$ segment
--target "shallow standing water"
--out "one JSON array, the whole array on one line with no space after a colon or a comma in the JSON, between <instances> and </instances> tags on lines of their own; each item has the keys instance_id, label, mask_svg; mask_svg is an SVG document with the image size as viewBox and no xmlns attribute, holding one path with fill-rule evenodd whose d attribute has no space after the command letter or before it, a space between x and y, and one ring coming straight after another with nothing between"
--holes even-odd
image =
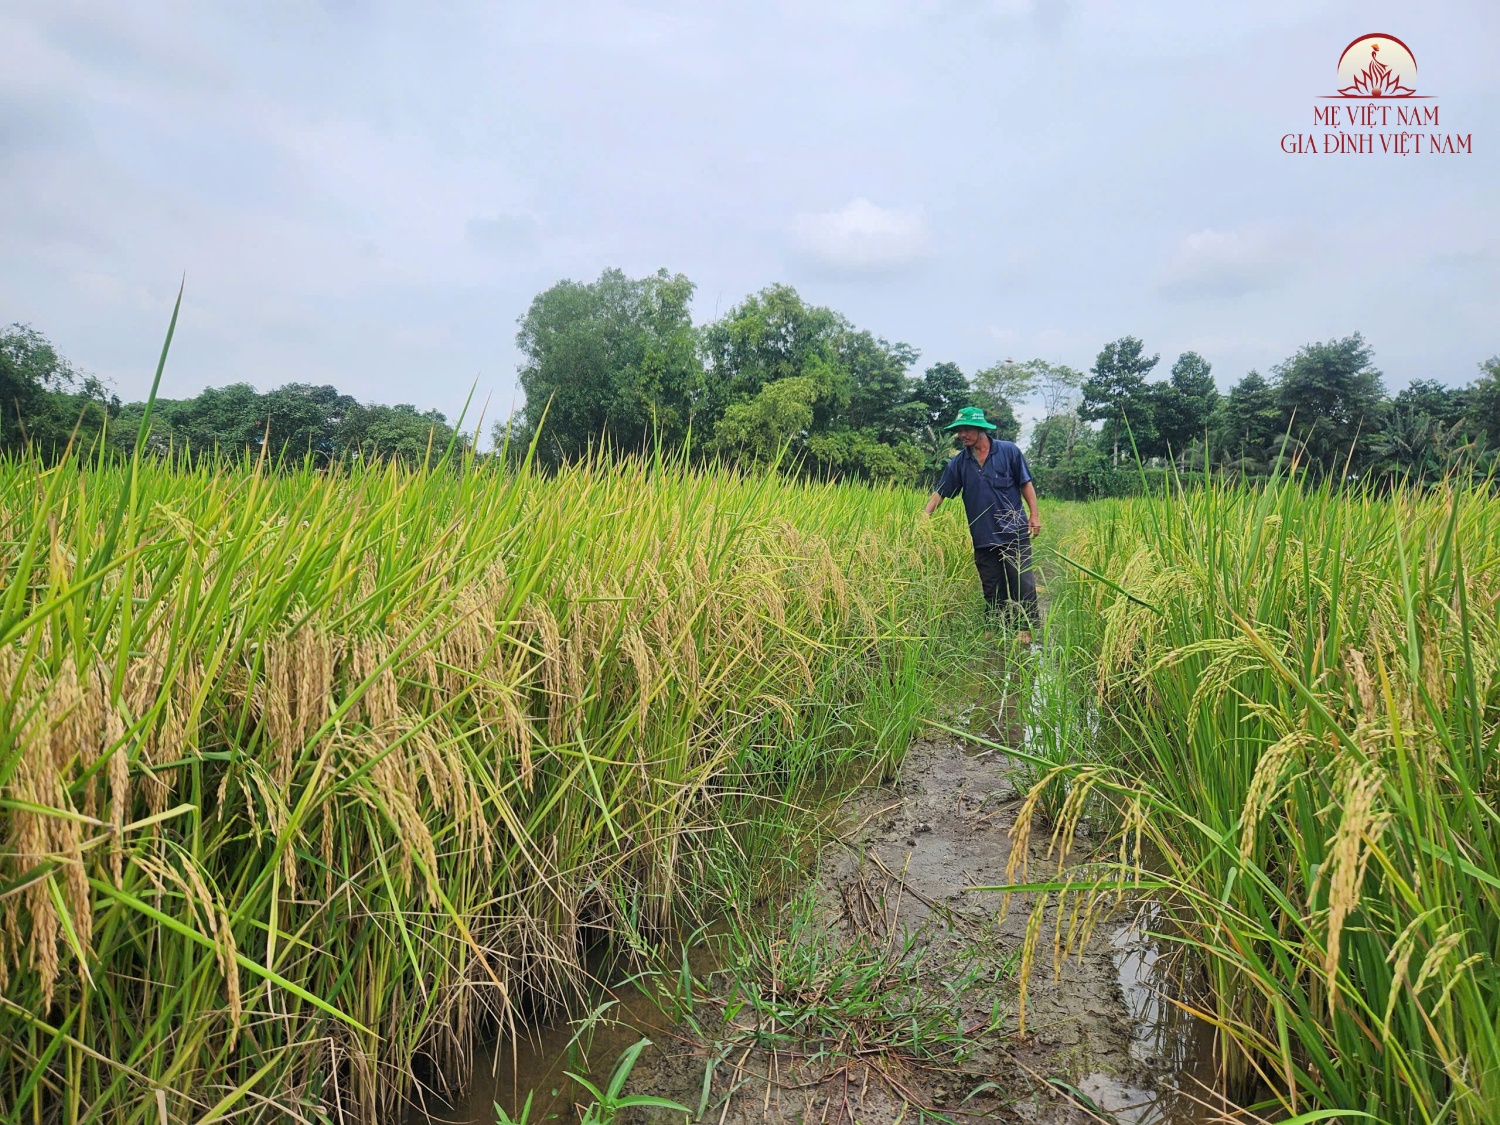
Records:
<instances>
[{"instance_id":1,"label":"shallow standing water","mask_svg":"<svg viewBox=\"0 0 1500 1125\"><path fill-rule=\"evenodd\" d=\"M1138 920L1122 915L1054 980L1050 965L1038 965L1028 1003L1028 1038L1022 1042L1004 1032L986 1037L985 1050L960 1072L917 1075L908 1089L915 1102L960 1121L984 1117L1054 1124L1095 1121L1067 1092L1071 1086L1123 1125L1206 1125L1220 1117L1200 1101L1215 1082L1212 1040L1207 1028L1164 999L1172 987L1158 947L1141 933L1152 926L1149 908ZM928 939L942 947L973 940L943 922L947 909L973 918L992 917L1000 896L973 893L969 887L1003 882L1010 828L1020 801L1005 764L949 740L915 745L898 789L872 792L855 814L860 830L827 854L817 882L830 909L830 940L837 940L839 888L871 875L872 862L900 875L890 899L903 898L901 926L928 927ZM493 1125L495 1101L514 1114L534 1090L531 1121L573 1122L582 1096L563 1073L584 1061L569 1046L576 1028L561 1020L539 1028L527 1042L491 1045L476 1058L475 1074L462 1100L431 1118L466 1125ZM656 1043L638 1065L630 1091L670 1097L696 1109L702 1092L705 1052L631 984L615 988L618 1001L592 1035L586 1072L597 1082L605 1078L619 1054L644 1034ZM730 1066L721 1066L711 1084L708 1125L832 1120L845 1111L862 1125L918 1120L919 1113L875 1088L842 1095L826 1086L800 1090L782 1074L780 1086L747 1076L769 1073L753 1054L729 1103ZM1006 919L987 930L983 942L1001 953L1017 949L1029 909L1013 905ZM969 1101L956 1113L965 1092L989 1081L1001 1082L1006 1092ZM712 967L701 950L692 971L701 979Z\"/></svg>"},{"instance_id":2,"label":"shallow standing water","mask_svg":"<svg viewBox=\"0 0 1500 1125\"><path fill-rule=\"evenodd\" d=\"M496 1125L496 1104L517 1121L530 1095L529 1122L575 1122L592 1097L565 1072L580 1073L602 1089L620 1055L643 1037L651 1040L635 1068L636 1077L651 1075L664 1049L680 1049L683 1032L669 1015L625 973L612 973L607 962L595 964L594 974L610 982L592 989L590 999L595 1011L608 1004L596 1020L557 1018L537 1022L519 1040L496 1039L477 1049L473 1074L461 1096L451 1103L415 1108L407 1114L407 1125L437 1122L454 1125ZM701 979L716 968L715 953L710 944L700 944L684 950L692 976ZM663 1095L678 1098L682 1092L668 1092Z\"/></svg>"},{"instance_id":3,"label":"shallow standing water","mask_svg":"<svg viewBox=\"0 0 1500 1125\"><path fill-rule=\"evenodd\" d=\"M1148 908L1109 934L1121 992L1131 1026L1130 1055L1134 1064L1155 1078L1150 1088L1144 1088L1118 1076L1095 1072L1079 1082L1079 1089L1123 1125L1199 1125L1220 1120L1220 1110L1231 1108L1214 1096L1217 1075L1212 1028L1184 1012L1167 998L1173 986L1160 946L1142 932L1151 926L1155 913Z\"/></svg>"}]
</instances>

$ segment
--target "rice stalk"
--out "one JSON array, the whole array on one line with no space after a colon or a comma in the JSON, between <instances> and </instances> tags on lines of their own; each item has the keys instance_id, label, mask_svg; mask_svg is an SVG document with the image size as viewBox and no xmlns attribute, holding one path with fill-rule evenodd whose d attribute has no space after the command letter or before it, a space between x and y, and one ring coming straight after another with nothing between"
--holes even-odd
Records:
<instances>
[{"instance_id":1,"label":"rice stalk","mask_svg":"<svg viewBox=\"0 0 1500 1125\"><path fill-rule=\"evenodd\" d=\"M1032 790L1025 809L1074 821L1085 814L1121 834L1109 880L1128 868L1166 883L1167 918L1158 937L1191 953L1201 987L1193 1001L1219 1030L1226 1088L1272 1114L1355 1109L1390 1122L1487 1123L1500 1112L1500 728L1500 499L1483 487L1377 495L1278 481L1260 489L1214 485L1180 495L1100 505L1063 549L1080 567L1055 588L1048 640L1056 654L1035 722L1043 731L1071 729L1070 707L1095 716L1095 739L1055 739L1057 765ZM1124 836L1145 836L1147 856L1129 855ZM1132 814L1126 794L1145 797Z\"/></svg>"},{"instance_id":2,"label":"rice stalk","mask_svg":"<svg viewBox=\"0 0 1500 1125\"><path fill-rule=\"evenodd\" d=\"M911 494L623 461L570 466L551 476L474 460L417 471L400 466L269 469L261 464L42 465L24 458L0 462L0 985L0 1105L29 1120L155 1122L161 1109L183 1118L394 1120L420 1073L443 1089L462 1083L476 1036L577 994L586 942L614 933L641 948L714 895L754 895L786 862L794 811L818 789L890 774L931 703L936 650L974 591L959 524L921 525Z\"/></svg>"}]
</instances>

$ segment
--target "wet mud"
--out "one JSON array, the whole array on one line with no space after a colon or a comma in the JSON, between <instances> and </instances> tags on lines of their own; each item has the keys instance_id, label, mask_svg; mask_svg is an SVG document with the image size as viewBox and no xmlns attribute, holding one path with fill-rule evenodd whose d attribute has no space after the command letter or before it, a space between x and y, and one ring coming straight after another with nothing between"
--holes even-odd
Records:
<instances>
[{"instance_id":1,"label":"wet mud","mask_svg":"<svg viewBox=\"0 0 1500 1125\"><path fill-rule=\"evenodd\" d=\"M615 989L620 1001L596 1031L582 1067L602 1079L620 1052L644 1034L654 1041L631 1075L628 1091L673 1098L710 1125L772 1122L867 1125L939 1119L1017 1121L1040 1125L1104 1122L1120 1125L1194 1125L1222 1119L1209 1104L1214 1075L1211 1035L1164 997L1161 952L1142 932L1150 926L1150 903L1123 903L1097 925L1082 950L1054 964L1053 919L1049 913L1036 942L1037 958L1025 996L1025 1033L1021 1034L1016 970L1034 904L1028 895L1015 894L1002 914L1002 895L973 888L1005 884L1014 820L1022 805L1018 768L1001 754L944 737L914 743L896 785L864 792L845 803L840 836L825 849L813 882L815 931L832 958L851 950L890 957L889 979L949 1014L964 1043L951 1057L934 1059L889 1043L901 1036L820 1031L813 1020L794 1028L765 1028L766 1014L749 1015L709 946L696 952L692 968L705 990L688 1021L674 1023L634 987ZM578 1092L561 1073L583 1062L566 1046L575 1029L559 1023L512 1050L500 1044L480 1062L464 1101L434 1120L494 1123L497 1100L513 1115L534 1089L532 1121L576 1121ZM1046 831L1033 833L1032 876L1047 871ZM630 1110L619 1121L682 1121L680 1113ZM772 978L760 988L786 987Z\"/></svg>"}]
</instances>

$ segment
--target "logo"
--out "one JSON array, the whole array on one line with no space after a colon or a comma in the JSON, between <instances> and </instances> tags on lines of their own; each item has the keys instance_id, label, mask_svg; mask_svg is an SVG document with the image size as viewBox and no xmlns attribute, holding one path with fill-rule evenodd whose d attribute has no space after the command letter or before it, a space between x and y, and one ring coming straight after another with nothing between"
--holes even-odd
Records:
<instances>
[{"instance_id":1,"label":"logo","mask_svg":"<svg viewBox=\"0 0 1500 1125\"><path fill-rule=\"evenodd\" d=\"M1338 62L1339 97L1349 98L1415 97L1414 83L1418 72L1414 56L1404 42L1393 36L1379 33L1360 36L1346 47Z\"/></svg>"},{"instance_id":2,"label":"logo","mask_svg":"<svg viewBox=\"0 0 1500 1125\"><path fill-rule=\"evenodd\" d=\"M1437 131L1444 125L1442 110L1431 95L1417 93L1417 65L1413 51L1401 39L1387 33L1369 33L1356 38L1345 47L1337 62L1337 93L1322 96L1312 108L1312 125L1323 132L1288 132L1281 137L1281 151L1298 155L1472 155L1472 134Z\"/></svg>"}]
</instances>

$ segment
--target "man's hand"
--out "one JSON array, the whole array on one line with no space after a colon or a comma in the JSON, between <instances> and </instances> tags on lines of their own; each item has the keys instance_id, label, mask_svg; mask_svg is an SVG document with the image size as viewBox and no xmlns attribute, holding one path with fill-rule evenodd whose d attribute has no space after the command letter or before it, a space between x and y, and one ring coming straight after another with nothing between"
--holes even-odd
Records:
<instances>
[{"instance_id":1,"label":"man's hand","mask_svg":"<svg viewBox=\"0 0 1500 1125\"><path fill-rule=\"evenodd\" d=\"M1029 535L1033 538L1040 534L1042 527L1034 484L1028 480L1021 489L1021 495L1029 513L1027 523Z\"/></svg>"}]
</instances>

